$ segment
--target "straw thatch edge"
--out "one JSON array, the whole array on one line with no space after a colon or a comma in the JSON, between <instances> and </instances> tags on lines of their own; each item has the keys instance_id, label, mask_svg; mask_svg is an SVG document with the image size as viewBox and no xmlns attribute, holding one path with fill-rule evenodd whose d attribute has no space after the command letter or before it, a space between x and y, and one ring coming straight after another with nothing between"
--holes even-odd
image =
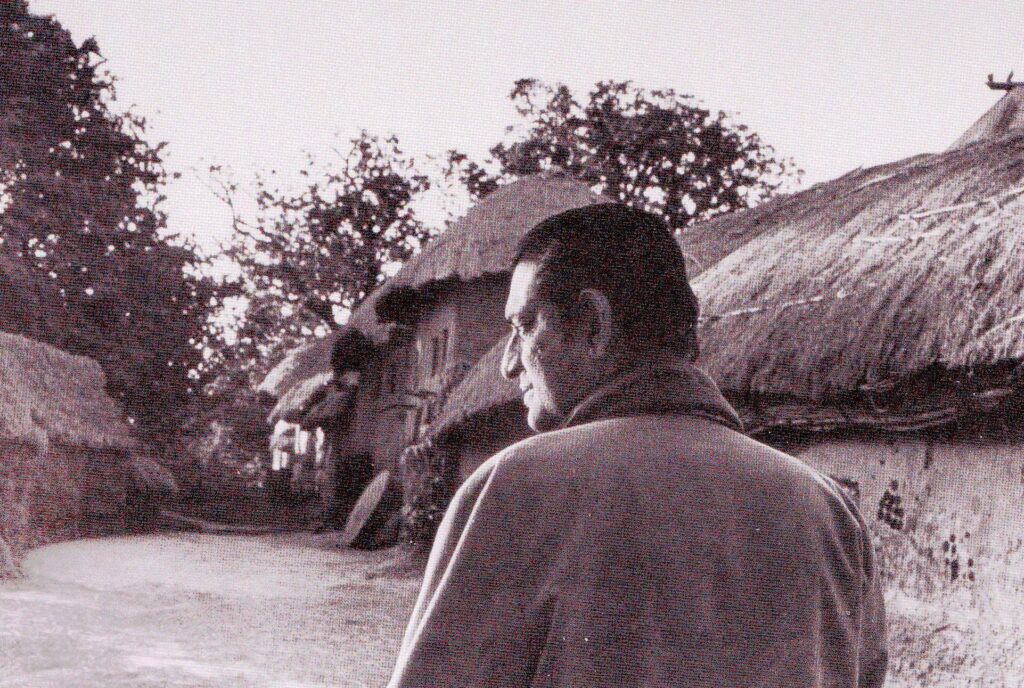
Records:
<instances>
[{"instance_id":1,"label":"straw thatch edge","mask_svg":"<svg viewBox=\"0 0 1024 688\"><path fill-rule=\"evenodd\" d=\"M273 425L282 420L292 423L299 423L306 412L315 404L325 397L333 380L333 373L329 371L314 375L293 385L280 399L271 412L267 420L268 424Z\"/></svg>"},{"instance_id":2,"label":"straw thatch edge","mask_svg":"<svg viewBox=\"0 0 1024 688\"><path fill-rule=\"evenodd\" d=\"M1024 249L1017 238L1024 221L1024 131L1012 136L925 158L918 157L854 173L794 196L801 206L771 217L771 228L701 274L693 283L704 309L700 334L704 356L701 363L729 396L746 400L779 398L798 399L809 408L842 405L844 397L884 386L897 387L931 369L952 383L990 377L990 370L1012 367L1024 357L1024 332L1013 324L1021 318L1019 296L1024 289ZM746 212L731 218L738 226L750 221ZM994 389L1005 385L1007 380L993 380Z\"/></svg>"},{"instance_id":3,"label":"straw thatch edge","mask_svg":"<svg viewBox=\"0 0 1024 688\"><path fill-rule=\"evenodd\" d=\"M138 444L117 403L105 392L105 377L98 363L90 358L70 354L55 347L15 334L0 332L0 437L27 442L44 448L50 441L96 449L109 448L131 449Z\"/></svg>"},{"instance_id":4,"label":"straw thatch edge","mask_svg":"<svg viewBox=\"0 0 1024 688\"><path fill-rule=\"evenodd\" d=\"M314 376L332 371L331 363L333 350L336 343L344 334L345 328L330 331L323 337L315 338L287 352L281 361L271 369L257 387L256 392L280 399L295 385Z\"/></svg>"}]
</instances>

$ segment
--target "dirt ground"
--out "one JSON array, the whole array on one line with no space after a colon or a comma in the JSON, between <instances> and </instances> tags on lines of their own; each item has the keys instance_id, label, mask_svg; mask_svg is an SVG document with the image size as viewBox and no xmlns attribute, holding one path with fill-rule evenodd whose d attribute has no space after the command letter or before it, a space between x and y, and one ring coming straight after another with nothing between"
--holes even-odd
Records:
<instances>
[{"instance_id":1,"label":"dirt ground","mask_svg":"<svg viewBox=\"0 0 1024 688\"><path fill-rule=\"evenodd\" d=\"M87 540L52 545L32 552L25 563L25 579L0 583L0 688L254 687L381 686L386 682L419 582L417 571L396 550L371 553L334 548L328 536L298 535L244 536L173 534L157 536ZM929 686L1024 686L1024 602L1017 595L979 600L966 591L942 604L926 604L893 590L887 597L892 657L888 686L894 688Z\"/></svg>"},{"instance_id":2,"label":"dirt ground","mask_svg":"<svg viewBox=\"0 0 1024 688\"><path fill-rule=\"evenodd\" d=\"M285 535L253 537L177 534L75 541L41 548L26 558L24 579L0 583L0 686L6 687L244 687L380 686L386 681L419 584L418 578L397 568L394 552L369 553L335 548L315 535Z\"/></svg>"}]
</instances>

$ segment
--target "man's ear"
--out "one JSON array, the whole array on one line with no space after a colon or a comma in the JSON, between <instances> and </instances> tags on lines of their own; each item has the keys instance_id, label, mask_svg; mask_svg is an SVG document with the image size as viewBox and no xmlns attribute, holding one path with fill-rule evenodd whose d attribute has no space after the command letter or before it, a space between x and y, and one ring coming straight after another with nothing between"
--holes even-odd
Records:
<instances>
[{"instance_id":1,"label":"man's ear","mask_svg":"<svg viewBox=\"0 0 1024 688\"><path fill-rule=\"evenodd\" d=\"M585 338L585 342L591 357L596 358L603 356L610 349L613 332L613 323L611 306L607 296L598 289L588 288L581 291L579 297L579 310L581 330Z\"/></svg>"}]
</instances>

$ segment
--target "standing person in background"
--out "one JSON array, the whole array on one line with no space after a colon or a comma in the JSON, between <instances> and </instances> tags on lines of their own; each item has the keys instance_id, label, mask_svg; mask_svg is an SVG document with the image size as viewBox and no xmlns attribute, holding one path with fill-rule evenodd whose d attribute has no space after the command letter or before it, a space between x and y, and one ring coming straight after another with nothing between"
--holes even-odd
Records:
<instances>
[{"instance_id":1,"label":"standing person in background","mask_svg":"<svg viewBox=\"0 0 1024 688\"><path fill-rule=\"evenodd\" d=\"M744 436L737 415L710 379L695 366L698 305L688 282L682 256L668 229L657 217L617 204L601 204L564 212L537 225L520 242L505 312L512 329L501 372L521 385L529 423L538 434L499 453L475 472L456 494L440 528L390 685L394 688L524 686L563 687L680 686L879 687L884 681L887 660L883 604L869 533L855 505L838 486L803 463Z\"/></svg>"}]
</instances>

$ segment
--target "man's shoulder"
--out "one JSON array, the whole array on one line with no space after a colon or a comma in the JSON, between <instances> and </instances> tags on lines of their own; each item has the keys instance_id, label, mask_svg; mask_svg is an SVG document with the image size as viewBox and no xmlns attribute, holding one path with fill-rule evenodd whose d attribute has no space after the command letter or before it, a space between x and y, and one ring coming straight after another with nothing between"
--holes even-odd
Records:
<instances>
[{"instance_id":1,"label":"man's shoulder","mask_svg":"<svg viewBox=\"0 0 1024 688\"><path fill-rule=\"evenodd\" d=\"M476 469L467 481L481 482L487 480L498 471L506 472L510 469L518 468L543 460L557 452L560 442L559 438L550 437L560 431L535 434L519 441L503 449L492 456Z\"/></svg>"},{"instance_id":2,"label":"man's shoulder","mask_svg":"<svg viewBox=\"0 0 1024 688\"><path fill-rule=\"evenodd\" d=\"M699 458L712 449L720 450L724 446L732 447L734 452L750 451L753 446L768 453L773 450L728 427L702 417L685 415L637 415L604 419L530 436L498 452L478 468L470 479L476 482L492 479L496 475L505 480L516 479L536 480L543 476L555 476L583 478L593 470L606 471L623 462L636 463L638 459L660 455L664 458Z\"/></svg>"},{"instance_id":3,"label":"man's shoulder","mask_svg":"<svg viewBox=\"0 0 1024 688\"><path fill-rule=\"evenodd\" d=\"M465 492L479 493L486 486L509 487L514 490L526 489L527 485L563 481L568 477L567 473L578 473L579 462L573 460L577 455L589 453L581 450L581 444L597 449L586 437L590 433L574 427L535 434L517 442L496 453L477 468L466 480L461 489Z\"/></svg>"},{"instance_id":4,"label":"man's shoulder","mask_svg":"<svg viewBox=\"0 0 1024 688\"><path fill-rule=\"evenodd\" d=\"M594 477L594 473L643 476L645 470L685 473L689 479L711 484L720 481L733 488L742 483L752 492L773 494L803 500L817 494L817 500L848 503L841 488L800 459L780 451L716 421L696 415L666 415L627 416L602 420L530 436L497 453L481 465L467 480L468 490L477 490L489 482L517 482L579 481Z\"/></svg>"}]
</instances>

